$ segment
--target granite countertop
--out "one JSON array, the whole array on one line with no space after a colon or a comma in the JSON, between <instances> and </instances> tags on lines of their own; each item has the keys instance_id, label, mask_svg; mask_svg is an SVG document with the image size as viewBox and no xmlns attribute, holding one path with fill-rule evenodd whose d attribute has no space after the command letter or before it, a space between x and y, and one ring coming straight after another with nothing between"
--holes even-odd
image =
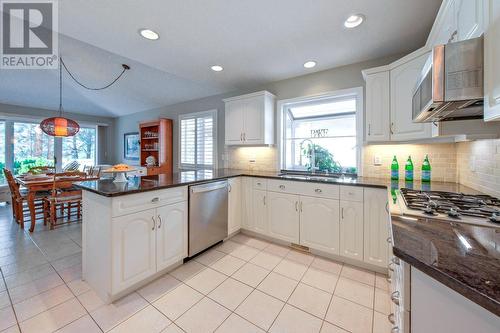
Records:
<instances>
[{"instance_id":1,"label":"granite countertop","mask_svg":"<svg viewBox=\"0 0 500 333\"><path fill-rule=\"evenodd\" d=\"M177 173L163 174L155 176L131 177L127 183L115 183L110 179L101 179L97 181L87 181L74 184L82 189L104 196L111 197L148 191L163 189L180 186L190 185L241 176L268 178L296 181L300 181L346 185L385 188L389 187L389 181L385 179L361 177L351 178L347 177L343 178L326 178L323 180L319 180L288 178L279 175L279 171L255 171L232 169L217 169L211 170L182 171Z\"/></svg>"},{"instance_id":2,"label":"granite countertop","mask_svg":"<svg viewBox=\"0 0 500 333\"><path fill-rule=\"evenodd\" d=\"M399 216L391 216L393 243L393 253L401 259L493 313L500 316L500 228L483 227L444 221L430 218L411 218Z\"/></svg>"}]
</instances>

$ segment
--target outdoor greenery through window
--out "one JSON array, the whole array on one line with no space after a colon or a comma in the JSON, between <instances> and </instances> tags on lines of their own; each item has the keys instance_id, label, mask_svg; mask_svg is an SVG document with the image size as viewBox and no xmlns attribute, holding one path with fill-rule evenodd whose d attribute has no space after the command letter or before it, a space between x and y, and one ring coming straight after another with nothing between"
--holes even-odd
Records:
<instances>
[{"instance_id":1,"label":"outdoor greenery through window","mask_svg":"<svg viewBox=\"0 0 500 333\"><path fill-rule=\"evenodd\" d=\"M26 122L6 119L0 121L0 184L4 184L5 180L4 175L1 171L4 167L13 171L14 175L19 175L28 172L31 167L38 166L53 166L55 157L57 158L58 164L57 168L63 168L72 162L76 161L80 170L86 165L95 165L96 161L97 133L97 127L81 127L79 132L75 137L57 138L49 136L42 131L37 121Z\"/></svg>"},{"instance_id":2,"label":"outdoor greenery through window","mask_svg":"<svg viewBox=\"0 0 500 333\"><path fill-rule=\"evenodd\" d=\"M39 166L53 165L54 157L54 138L47 135L43 132L38 124L34 123L26 123L16 122L13 127L14 133L13 139L14 147L13 153L14 159L14 163L13 167L15 175L22 174L28 172L30 167Z\"/></svg>"},{"instance_id":3,"label":"outdoor greenery through window","mask_svg":"<svg viewBox=\"0 0 500 333\"><path fill-rule=\"evenodd\" d=\"M286 106L284 110L284 124L283 165L286 170L316 171L334 173L357 173L357 136L356 127L357 95L326 98L304 102L293 103Z\"/></svg>"},{"instance_id":4,"label":"outdoor greenery through window","mask_svg":"<svg viewBox=\"0 0 500 333\"><path fill-rule=\"evenodd\" d=\"M63 166L73 161L77 161L82 167L86 165L94 165L96 157L96 128L89 128L81 127L79 132L75 136L69 137L64 137L62 141L62 164Z\"/></svg>"},{"instance_id":5,"label":"outdoor greenery through window","mask_svg":"<svg viewBox=\"0 0 500 333\"><path fill-rule=\"evenodd\" d=\"M2 171L5 166L5 122L1 121L0 122L0 184L6 183L5 182L5 177L3 171Z\"/></svg>"}]
</instances>

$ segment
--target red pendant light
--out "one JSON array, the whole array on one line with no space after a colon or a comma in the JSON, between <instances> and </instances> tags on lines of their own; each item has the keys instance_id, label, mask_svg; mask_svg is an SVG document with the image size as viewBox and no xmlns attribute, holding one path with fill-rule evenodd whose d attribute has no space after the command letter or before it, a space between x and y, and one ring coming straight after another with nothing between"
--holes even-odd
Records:
<instances>
[{"instance_id":1,"label":"red pendant light","mask_svg":"<svg viewBox=\"0 0 500 333\"><path fill-rule=\"evenodd\" d=\"M62 102L62 65L61 63L62 59L60 59L59 70L59 116L45 119L40 123L40 127L44 133L50 136L59 137L65 137L72 136L76 135L79 131L80 127L76 121L66 118L62 116L63 111Z\"/></svg>"}]
</instances>

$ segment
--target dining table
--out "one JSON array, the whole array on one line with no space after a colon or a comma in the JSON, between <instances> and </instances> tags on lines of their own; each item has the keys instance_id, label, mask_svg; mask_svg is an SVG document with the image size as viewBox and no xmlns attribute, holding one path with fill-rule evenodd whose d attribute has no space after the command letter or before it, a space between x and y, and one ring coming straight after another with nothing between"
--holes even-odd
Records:
<instances>
[{"instance_id":1,"label":"dining table","mask_svg":"<svg viewBox=\"0 0 500 333\"><path fill-rule=\"evenodd\" d=\"M22 175L15 177L15 181L21 186L25 187L27 190L27 201L30 213L31 223L30 232L34 231L36 221L35 206L36 192L51 191L54 186L58 188L58 184L62 185L63 184L85 181L99 180L99 177L95 176L74 176L70 175L57 177L54 181L54 175L46 174L48 175L35 175L37 176Z\"/></svg>"}]
</instances>

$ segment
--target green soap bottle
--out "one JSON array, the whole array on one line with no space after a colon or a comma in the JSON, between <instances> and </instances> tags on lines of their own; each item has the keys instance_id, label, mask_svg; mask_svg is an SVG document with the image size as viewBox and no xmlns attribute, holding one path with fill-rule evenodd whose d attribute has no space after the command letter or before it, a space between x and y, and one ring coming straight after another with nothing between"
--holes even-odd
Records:
<instances>
[{"instance_id":1,"label":"green soap bottle","mask_svg":"<svg viewBox=\"0 0 500 333\"><path fill-rule=\"evenodd\" d=\"M421 168L422 172L421 181L424 182L430 182L431 180L431 166L428 157L428 155L426 155Z\"/></svg>"},{"instance_id":2,"label":"green soap bottle","mask_svg":"<svg viewBox=\"0 0 500 333\"><path fill-rule=\"evenodd\" d=\"M413 181L414 177L414 170L413 163L411 159L411 156L409 156L406 162L405 169L405 181Z\"/></svg>"},{"instance_id":3,"label":"green soap bottle","mask_svg":"<svg viewBox=\"0 0 500 333\"><path fill-rule=\"evenodd\" d=\"M399 165L395 154L394 156L391 165L391 180L399 180Z\"/></svg>"}]
</instances>

